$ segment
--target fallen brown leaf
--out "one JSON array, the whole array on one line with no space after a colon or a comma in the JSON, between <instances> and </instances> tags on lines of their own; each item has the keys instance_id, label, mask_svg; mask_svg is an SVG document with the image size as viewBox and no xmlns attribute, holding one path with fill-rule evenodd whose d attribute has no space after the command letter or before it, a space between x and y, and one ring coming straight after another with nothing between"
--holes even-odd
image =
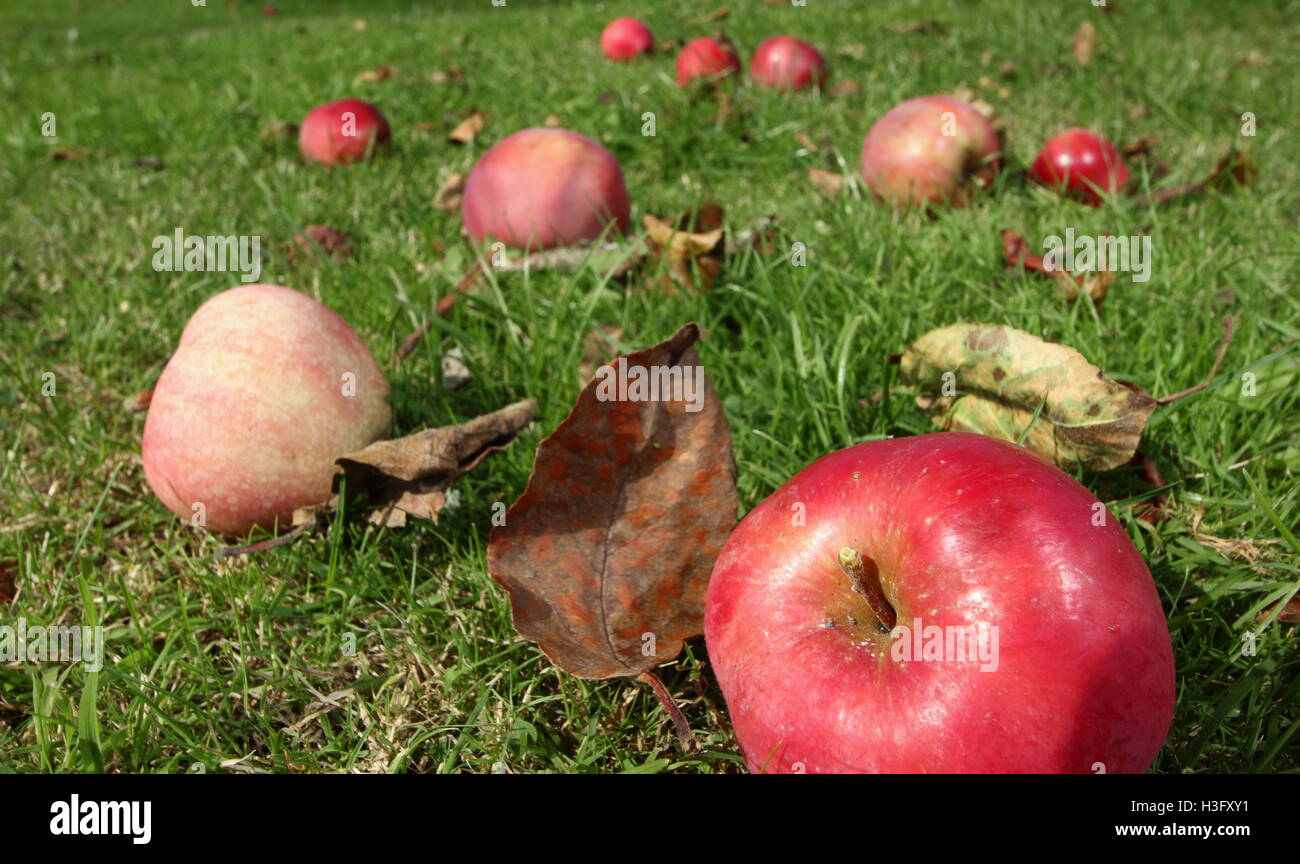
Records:
<instances>
[{"instance_id":1,"label":"fallen brown leaf","mask_svg":"<svg viewBox=\"0 0 1300 864\"><path fill-rule=\"evenodd\" d=\"M292 268L315 260L318 252L330 257L338 265L355 255L350 236L326 224L307 225L301 233L293 235L293 246L281 247L285 252Z\"/></svg>"},{"instance_id":2,"label":"fallen brown leaf","mask_svg":"<svg viewBox=\"0 0 1300 864\"><path fill-rule=\"evenodd\" d=\"M280 119L274 119L259 131L259 139L278 142L297 138L299 131L298 124Z\"/></svg>"},{"instance_id":3,"label":"fallen brown leaf","mask_svg":"<svg viewBox=\"0 0 1300 864\"><path fill-rule=\"evenodd\" d=\"M16 581L18 573L18 562L9 560L0 561L0 605L7 605L14 597L16 593Z\"/></svg>"},{"instance_id":4,"label":"fallen brown leaf","mask_svg":"<svg viewBox=\"0 0 1300 864\"><path fill-rule=\"evenodd\" d=\"M461 209L463 192L466 179L464 174L457 172L451 174L436 191L433 202L435 209L446 212L456 212Z\"/></svg>"},{"instance_id":5,"label":"fallen brown leaf","mask_svg":"<svg viewBox=\"0 0 1300 864\"><path fill-rule=\"evenodd\" d=\"M477 109L472 109L470 115L458 124L448 137L449 144L463 145L471 143L474 139L484 128L486 121L486 115Z\"/></svg>"},{"instance_id":6,"label":"fallen brown leaf","mask_svg":"<svg viewBox=\"0 0 1300 864\"><path fill-rule=\"evenodd\" d=\"M335 490L364 501L370 521L394 527L404 525L408 516L436 521L450 486L493 452L505 449L531 420L536 406L535 400L527 399L455 426L426 429L398 439L377 442L335 460L342 472L336 477ZM337 498L319 508L308 508L294 514L294 525L306 524L324 513L337 512Z\"/></svg>"},{"instance_id":7,"label":"fallen brown leaf","mask_svg":"<svg viewBox=\"0 0 1300 864\"><path fill-rule=\"evenodd\" d=\"M894 22L886 25L887 29L894 33L905 34L913 33L918 34L933 32L941 35L947 32L947 26L929 18L910 22Z\"/></svg>"},{"instance_id":8,"label":"fallen brown leaf","mask_svg":"<svg viewBox=\"0 0 1300 864\"><path fill-rule=\"evenodd\" d=\"M396 71L394 66L385 64L370 70L364 70L356 75L356 80L361 83L373 83L392 78Z\"/></svg>"},{"instance_id":9,"label":"fallen brown leaf","mask_svg":"<svg viewBox=\"0 0 1300 864\"><path fill-rule=\"evenodd\" d=\"M1105 268L1104 246L1101 250L1102 259L1095 270L1077 274L1066 270L1048 268L1042 257L1030 252L1028 244L1021 235L1009 230L1002 230L1002 245L1006 266L1014 268L1022 267L1026 270L1036 272L1056 280L1063 298L1068 303L1074 303L1081 294L1087 294L1096 305L1100 306L1116 276L1115 272Z\"/></svg>"},{"instance_id":10,"label":"fallen brown leaf","mask_svg":"<svg viewBox=\"0 0 1300 864\"><path fill-rule=\"evenodd\" d=\"M1096 44L1097 35L1095 26L1089 21L1085 20L1074 33L1071 38L1071 52L1078 65L1085 67L1090 65Z\"/></svg>"},{"instance_id":11,"label":"fallen brown leaf","mask_svg":"<svg viewBox=\"0 0 1300 864\"><path fill-rule=\"evenodd\" d=\"M92 151L86 148L58 148L50 153L50 158L55 161L79 161L90 155Z\"/></svg>"},{"instance_id":12,"label":"fallen brown leaf","mask_svg":"<svg viewBox=\"0 0 1300 864\"><path fill-rule=\"evenodd\" d=\"M151 403L153 392L153 388L140 391L130 396L126 397L123 401L123 408L130 413L138 413L147 411Z\"/></svg>"},{"instance_id":13,"label":"fallen brown leaf","mask_svg":"<svg viewBox=\"0 0 1300 864\"><path fill-rule=\"evenodd\" d=\"M675 658L686 640L702 632L704 598L712 563L736 522L737 498L730 431L720 402L709 384L693 346L699 335L698 325L688 324L663 343L624 356L584 388L572 412L538 448L529 485L489 536L488 556L489 575L509 593L514 626L555 664L580 677L595 679L638 675ZM650 375L664 381L666 374L696 383L699 411L690 410L692 393L659 394L658 399L618 392L614 378L626 385Z\"/></svg>"},{"instance_id":14,"label":"fallen brown leaf","mask_svg":"<svg viewBox=\"0 0 1300 864\"><path fill-rule=\"evenodd\" d=\"M695 292L708 290L720 272L722 255L725 249L723 227L707 228L700 225L701 220L697 219L691 231L684 227L689 214L671 223L649 214L644 214L643 221L652 254L669 262L669 271L662 284L665 293L674 293L676 285Z\"/></svg>"},{"instance_id":15,"label":"fallen brown leaf","mask_svg":"<svg viewBox=\"0 0 1300 864\"><path fill-rule=\"evenodd\" d=\"M833 99L844 99L853 97L859 95L862 89L860 82L854 79L843 78L839 78L832 81L827 90L828 96Z\"/></svg>"},{"instance_id":16,"label":"fallen brown leaf","mask_svg":"<svg viewBox=\"0 0 1300 864\"><path fill-rule=\"evenodd\" d=\"M1235 186L1253 185L1259 178L1259 171L1244 151L1232 150L1219 160L1204 180L1184 184L1155 191L1151 195L1138 197L1134 202L1135 206L1142 207L1166 202L1189 195L1207 191L1225 191Z\"/></svg>"},{"instance_id":17,"label":"fallen brown leaf","mask_svg":"<svg viewBox=\"0 0 1300 864\"><path fill-rule=\"evenodd\" d=\"M817 167L809 167L807 176L820 193L829 198L836 198L844 188L854 183L854 179L850 176Z\"/></svg>"},{"instance_id":18,"label":"fallen brown leaf","mask_svg":"<svg viewBox=\"0 0 1300 864\"><path fill-rule=\"evenodd\" d=\"M690 19L690 23L700 24L723 20L729 17L731 13L730 7L723 6L703 15Z\"/></svg>"}]
</instances>

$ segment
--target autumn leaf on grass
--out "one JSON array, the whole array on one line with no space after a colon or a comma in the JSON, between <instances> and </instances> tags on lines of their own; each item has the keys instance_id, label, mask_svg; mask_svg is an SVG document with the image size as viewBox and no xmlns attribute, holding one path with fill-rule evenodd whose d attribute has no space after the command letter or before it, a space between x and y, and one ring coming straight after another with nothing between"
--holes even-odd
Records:
<instances>
[{"instance_id":1,"label":"autumn leaf on grass","mask_svg":"<svg viewBox=\"0 0 1300 864\"><path fill-rule=\"evenodd\" d=\"M535 400L529 399L455 426L426 429L401 438L377 442L336 460L346 481L346 493L349 498L363 499L371 510L370 521L397 527L405 524L407 515L435 521L445 501L446 490L461 476L471 470L490 453L504 449L531 420L535 409ZM314 519L319 511L332 512L337 508L337 500L321 507L295 512L295 525ZM336 479L335 492L340 489Z\"/></svg>"},{"instance_id":2,"label":"autumn leaf on grass","mask_svg":"<svg viewBox=\"0 0 1300 864\"><path fill-rule=\"evenodd\" d=\"M976 432L1017 442L1064 468L1080 466L1103 471L1127 463L1136 452L1144 425L1158 403L1144 391L1107 378L1075 348L1046 342L1023 331L1001 325L959 323L931 331L910 345L901 357L901 377L918 388L917 404L942 428Z\"/></svg>"},{"instance_id":3,"label":"autumn leaf on grass","mask_svg":"<svg viewBox=\"0 0 1300 864\"><path fill-rule=\"evenodd\" d=\"M808 178L821 194L829 198L836 198L844 188L854 185L855 180L852 176L817 167L808 167Z\"/></svg>"},{"instance_id":4,"label":"autumn leaf on grass","mask_svg":"<svg viewBox=\"0 0 1300 864\"><path fill-rule=\"evenodd\" d=\"M1141 207L1165 202L1196 193L1208 191L1226 191L1237 186L1253 185L1259 179L1259 171L1244 151L1234 150L1224 155L1211 170L1205 179L1155 191L1148 196L1142 196L1135 199L1134 206Z\"/></svg>"},{"instance_id":5,"label":"autumn leaf on grass","mask_svg":"<svg viewBox=\"0 0 1300 864\"><path fill-rule=\"evenodd\" d=\"M471 143L486 125L486 114L476 109L472 109L470 114L456 126L448 136L449 144L463 145Z\"/></svg>"},{"instance_id":6,"label":"autumn leaf on grass","mask_svg":"<svg viewBox=\"0 0 1300 864\"><path fill-rule=\"evenodd\" d=\"M1071 52L1078 65L1085 67L1090 65L1093 53L1095 49L1097 34L1095 26L1089 21L1084 21L1074 33L1071 38Z\"/></svg>"},{"instance_id":7,"label":"autumn leaf on grass","mask_svg":"<svg viewBox=\"0 0 1300 864\"><path fill-rule=\"evenodd\" d=\"M384 64L373 69L365 70L357 74L356 81L363 83L374 83L392 78L395 73L396 69L393 65Z\"/></svg>"},{"instance_id":8,"label":"autumn leaf on grass","mask_svg":"<svg viewBox=\"0 0 1300 864\"><path fill-rule=\"evenodd\" d=\"M722 224L722 209L716 205L706 204L695 214L695 220L689 212L671 223L649 214L642 216L652 253L669 263L669 273L665 276L663 285L665 293L672 294L677 284L691 291L703 291L711 287L720 272L725 246L725 234Z\"/></svg>"},{"instance_id":9,"label":"autumn leaf on grass","mask_svg":"<svg viewBox=\"0 0 1300 864\"><path fill-rule=\"evenodd\" d=\"M449 175L436 192L434 198L434 205L435 209L446 212L459 212L461 208L466 177L463 173L456 172Z\"/></svg>"},{"instance_id":10,"label":"autumn leaf on grass","mask_svg":"<svg viewBox=\"0 0 1300 864\"><path fill-rule=\"evenodd\" d=\"M528 487L489 536L488 559L491 577L510 593L514 626L560 667L580 677L596 679L638 675L676 657L684 641L702 633L703 603L713 561L736 522L737 500L731 438L727 421L693 346L700 335L698 325L688 324L663 343L627 354L605 367L582 391L572 412L538 448ZM632 387L658 381L659 393L639 393ZM680 382L678 392L666 393L669 381Z\"/></svg>"},{"instance_id":11,"label":"autumn leaf on grass","mask_svg":"<svg viewBox=\"0 0 1300 864\"><path fill-rule=\"evenodd\" d=\"M332 259L336 265L355 255L350 236L326 224L307 225L301 233L295 234L292 245L282 245L280 250L285 253L291 268L314 261L320 252Z\"/></svg>"},{"instance_id":12,"label":"autumn leaf on grass","mask_svg":"<svg viewBox=\"0 0 1300 864\"><path fill-rule=\"evenodd\" d=\"M1002 230L1002 244L1006 265L1013 268L1022 267L1026 270L1036 272L1056 280L1063 298L1068 303L1074 303L1081 293L1088 295L1096 305L1100 305L1116 277L1115 271L1106 267L1105 260L1106 244L1099 244L1100 260L1094 270L1077 273L1047 266L1043 258L1030 252L1028 244L1022 236L1011 230Z\"/></svg>"},{"instance_id":13,"label":"autumn leaf on grass","mask_svg":"<svg viewBox=\"0 0 1300 864\"><path fill-rule=\"evenodd\" d=\"M16 594L16 582L18 571L18 563L14 561L0 561L0 605L9 603Z\"/></svg>"}]
</instances>

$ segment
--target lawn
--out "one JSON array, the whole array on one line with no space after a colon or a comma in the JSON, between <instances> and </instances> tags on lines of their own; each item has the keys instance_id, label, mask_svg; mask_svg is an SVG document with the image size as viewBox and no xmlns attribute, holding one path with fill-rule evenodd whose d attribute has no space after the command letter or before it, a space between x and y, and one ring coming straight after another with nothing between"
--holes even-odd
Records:
<instances>
[{"instance_id":1,"label":"lawn","mask_svg":"<svg viewBox=\"0 0 1300 864\"><path fill-rule=\"evenodd\" d=\"M508 598L487 574L485 550L495 504L513 502L527 483L536 446L567 414L580 390L584 335L615 324L625 351L659 342L691 320L707 334L697 347L732 425L742 511L750 509L816 456L863 440L933 431L900 384L891 357L928 330L959 321L999 322L1075 347L1107 372L1160 396L1198 385L1211 369L1229 314L1236 332L1210 387L1156 410L1140 447L1165 479L1162 519L1136 518L1157 489L1138 466L1074 475L1110 505L1146 559L1168 615L1177 669L1176 719L1153 772L1300 771L1300 629L1267 613L1300 587L1300 336L1297 3L1118 2L1105 16L1087 2L735 2L725 20L701 20L720 3L458 2L277 0L275 16L253 2L0 1L0 189L7 204L0 215L0 621L104 625L108 662L95 674L77 665L0 664L0 772L741 772L744 768L701 638L660 673L702 744L688 756L650 689L631 680L585 681L558 670L512 628ZM175 232L262 237L262 280L300 288L353 324L390 376L396 433L457 423L531 396L539 405L532 427L457 483L458 503L437 522L390 529L340 521L280 548L230 559L213 557L229 541L193 530L162 507L146 485L138 450L144 415L124 408L124 399L153 386L192 310L238 275L154 271L152 239ZM709 291L666 293L609 278L599 267L490 274L443 317L433 311L475 260L457 215L432 206L437 189L503 136L551 117L605 144L623 164L636 224L715 201L734 232L773 217L777 250L732 255ZM897 101L967 86L1006 119L1006 170L970 206L929 214L886 207L856 187L829 199L808 180L809 167L855 173L866 129ZM674 84L671 55L615 66L600 55L601 26L620 14L642 15L660 40L728 31L745 59L762 38L787 31L822 47L834 78L858 81L859 93L784 95L734 81L725 100ZM1091 126L1119 143L1155 137L1151 157L1131 159L1135 192L1202 179L1225 152L1241 149L1260 170L1256 185L1151 204L1123 196L1093 209L1028 183L1023 172L1047 137L1069 126ZM1035 244L1068 228L1091 235L1150 233L1155 255L1148 283L1117 279L1102 305L1064 302L1051 280L1004 266L1000 233L1011 228ZM349 95L376 102L393 126L394 148L374 161L330 172L301 162L294 140L260 134L278 120L297 122L312 106ZM290 260L292 238L310 224L329 224L351 236L356 254L339 262ZM451 393L437 386L442 355L459 346L473 380ZM463 147L446 137L473 107L488 115L483 133ZM1089 66L1071 55L1071 34L1087 19L1098 33ZM427 321L432 328L400 366L389 360L407 335ZM645 113L656 115L656 135L642 135ZM50 112L58 135L41 134Z\"/></svg>"}]
</instances>

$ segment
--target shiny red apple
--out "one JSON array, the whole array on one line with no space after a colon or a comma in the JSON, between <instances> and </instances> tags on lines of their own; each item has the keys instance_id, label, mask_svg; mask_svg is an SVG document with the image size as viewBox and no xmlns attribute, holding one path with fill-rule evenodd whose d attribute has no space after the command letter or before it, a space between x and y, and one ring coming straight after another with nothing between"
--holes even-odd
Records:
<instances>
[{"instance_id":1,"label":"shiny red apple","mask_svg":"<svg viewBox=\"0 0 1300 864\"><path fill-rule=\"evenodd\" d=\"M798 90L823 85L826 77L826 66L824 58L814 46L795 37L783 35L770 38L759 45L755 51L750 66L750 76L759 85L785 90Z\"/></svg>"},{"instance_id":2,"label":"shiny red apple","mask_svg":"<svg viewBox=\"0 0 1300 864\"><path fill-rule=\"evenodd\" d=\"M729 47L710 37L700 37L688 43L682 49L676 61L676 82L684 86L700 80L715 80L731 73L740 71L740 61Z\"/></svg>"},{"instance_id":3,"label":"shiny red apple","mask_svg":"<svg viewBox=\"0 0 1300 864\"><path fill-rule=\"evenodd\" d=\"M871 127L864 141L860 170L868 187L878 196L897 205L949 204L959 206L967 202L977 189L987 186L999 168L1000 140L990 121L973 106L952 96L935 95L911 99L894 106Z\"/></svg>"},{"instance_id":4,"label":"shiny red apple","mask_svg":"<svg viewBox=\"0 0 1300 864\"><path fill-rule=\"evenodd\" d=\"M1020 447L989 437L960 432L861 443L815 460L750 512L731 535L715 564L708 590L705 626L708 653L750 771L773 773L1058 773L1145 772L1165 740L1174 708L1175 682L1170 638L1157 589L1132 541L1096 498L1064 472Z\"/></svg>"},{"instance_id":5,"label":"shiny red apple","mask_svg":"<svg viewBox=\"0 0 1300 864\"><path fill-rule=\"evenodd\" d=\"M1029 173L1032 178L1043 185L1064 190L1069 194L1095 206L1101 203L1102 195L1110 195L1120 190L1129 180L1130 172L1115 146L1107 139L1086 129L1072 128L1059 134L1048 141L1035 159Z\"/></svg>"},{"instance_id":6,"label":"shiny red apple","mask_svg":"<svg viewBox=\"0 0 1300 864\"><path fill-rule=\"evenodd\" d=\"M653 36L646 24L636 18L625 17L612 20L602 32L601 41L602 50L609 59L621 62L630 60L640 55L652 53L654 46Z\"/></svg>"},{"instance_id":7,"label":"shiny red apple","mask_svg":"<svg viewBox=\"0 0 1300 864\"><path fill-rule=\"evenodd\" d=\"M345 164L367 159L390 140L390 131L386 120L374 105L359 99L344 99L318 106L310 111L301 123L299 137L300 152L309 159L327 165Z\"/></svg>"}]
</instances>

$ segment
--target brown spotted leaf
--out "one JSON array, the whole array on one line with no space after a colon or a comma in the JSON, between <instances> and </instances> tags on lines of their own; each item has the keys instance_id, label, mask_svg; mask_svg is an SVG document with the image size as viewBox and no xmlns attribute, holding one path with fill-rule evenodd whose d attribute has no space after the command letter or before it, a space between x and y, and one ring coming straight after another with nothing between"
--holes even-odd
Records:
<instances>
[{"instance_id":1,"label":"brown spotted leaf","mask_svg":"<svg viewBox=\"0 0 1300 864\"><path fill-rule=\"evenodd\" d=\"M917 403L942 428L976 432L1020 443L1061 467L1106 470L1129 462L1138 447L1143 427L1156 406L1155 399L1139 388L1126 386L1107 377L1076 350L1003 325L960 323L931 331L910 345L901 357L901 376L918 389Z\"/></svg>"},{"instance_id":2,"label":"brown spotted leaf","mask_svg":"<svg viewBox=\"0 0 1300 864\"><path fill-rule=\"evenodd\" d=\"M489 573L510 595L514 626L560 667L580 677L595 679L637 675L676 657L685 640L701 634L705 593L713 562L736 522L737 499L731 439L727 419L692 346L699 336L699 326L689 323L663 343L625 355L607 366L583 389L571 413L539 447L528 487L506 514L504 525L493 528L488 547ZM633 387L652 376L664 388L668 377L689 384L675 393L638 393Z\"/></svg>"}]
</instances>

